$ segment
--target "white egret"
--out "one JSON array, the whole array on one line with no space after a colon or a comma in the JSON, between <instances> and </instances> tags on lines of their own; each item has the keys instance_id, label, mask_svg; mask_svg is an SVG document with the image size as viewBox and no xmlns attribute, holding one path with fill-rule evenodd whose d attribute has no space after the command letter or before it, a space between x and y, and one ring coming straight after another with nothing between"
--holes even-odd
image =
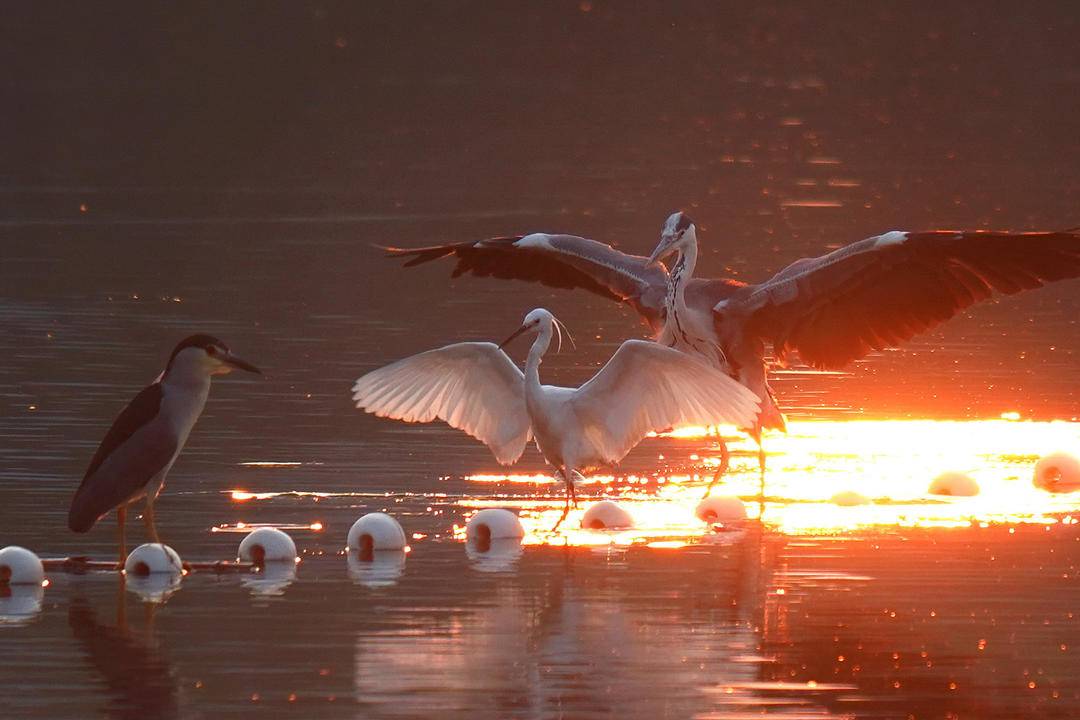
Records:
<instances>
[{"instance_id":1,"label":"white egret","mask_svg":"<svg viewBox=\"0 0 1080 720\"><path fill-rule=\"evenodd\" d=\"M544 308L527 313L520 328L500 345L484 342L462 342L415 355L364 375L352 387L356 406L379 416L411 422L428 422L438 418L486 443L500 463L507 465L517 462L530 438L567 484L567 500L560 524L575 501L574 477L593 468L616 464L649 433L684 425L751 425L759 410L759 399L745 387L697 358L649 341L626 340L602 369L579 389L541 385L538 368L555 332L561 337L560 322ZM524 374L501 349L527 330L539 333L529 352Z\"/></svg>"}]
</instances>

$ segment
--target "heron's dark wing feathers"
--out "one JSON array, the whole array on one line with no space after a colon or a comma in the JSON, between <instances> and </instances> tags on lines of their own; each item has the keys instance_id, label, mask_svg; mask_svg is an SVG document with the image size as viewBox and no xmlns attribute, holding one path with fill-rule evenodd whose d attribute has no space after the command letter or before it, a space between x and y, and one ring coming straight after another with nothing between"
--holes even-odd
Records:
<instances>
[{"instance_id":1,"label":"heron's dark wing feathers","mask_svg":"<svg viewBox=\"0 0 1080 720\"><path fill-rule=\"evenodd\" d=\"M652 324L659 323L663 316L667 277L659 267L646 267L647 258L623 253L606 244L573 235L534 233L529 235L494 238L418 248L383 248L389 256L410 258L404 265L410 267L453 255L458 260L452 277L470 274L475 276L531 281L558 288L581 288L612 300L629 303Z\"/></svg>"},{"instance_id":2,"label":"heron's dark wing feathers","mask_svg":"<svg viewBox=\"0 0 1080 720\"><path fill-rule=\"evenodd\" d=\"M160 382L155 382L145 388L137 394L114 421L95 453L83 478L84 483L100 466L104 459L140 428L159 413L163 395Z\"/></svg>"},{"instance_id":3,"label":"heron's dark wing feathers","mask_svg":"<svg viewBox=\"0 0 1080 720\"><path fill-rule=\"evenodd\" d=\"M733 279L719 279L691 278L686 284L684 294L685 301L688 306L705 308L714 306L718 303L728 299L740 292L747 284Z\"/></svg>"},{"instance_id":4,"label":"heron's dark wing feathers","mask_svg":"<svg viewBox=\"0 0 1080 720\"><path fill-rule=\"evenodd\" d=\"M161 383L153 383L138 394L124 409L116 419L95 453L73 500L69 514L69 525L73 531L84 532L90 529L98 518L129 498L149 482L172 458L177 450L175 437L161 420L154 421L160 411L163 395ZM139 441L137 449L127 443L136 437Z\"/></svg>"},{"instance_id":5,"label":"heron's dark wing feathers","mask_svg":"<svg viewBox=\"0 0 1080 720\"><path fill-rule=\"evenodd\" d=\"M772 342L778 358L795 349L805 363L820 368L838 368L875 350L893 347L955 315L959 311L998 292L1009 294L1040 287L1048 282L1080 276L1080 233L927 232L906 233L894 232L857 242L821 257L797 261L763 284L748 287L717 307L719 318L728 313L748 315L747 330L753 335Z\"/></svg>"}]
</instances>

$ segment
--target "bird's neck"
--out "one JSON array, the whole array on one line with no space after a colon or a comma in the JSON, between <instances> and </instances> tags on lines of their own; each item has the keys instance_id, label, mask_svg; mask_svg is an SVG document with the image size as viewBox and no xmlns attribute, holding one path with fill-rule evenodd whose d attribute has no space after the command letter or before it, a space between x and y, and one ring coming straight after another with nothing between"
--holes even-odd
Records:
<instances>
[{"instance_id":1,"label":"bird's neck","mask_svg":"<svg viewBox=\"0 0 1080 720\"><path fill-rule=\"evenodd\" d=\"M162 402L161 411L177 434L178 447L183 447L191 430L201 414L205 405L211 385L211 378L208 373L191 368L179 367L175 364L161 378Z\"/></svg>"},{"instance_id":2,"label":"bird's neck","mask_svg":"<svg viewBox=\"0 0 1080 720\"><path fill-rule=\"evenodd\" d=\"M525 380L527 389L540 389L539 372L539 367L551 341L553 332L552 325L549 323L542 326L528 354L525 370Z\"/></svg>"},{"instance_id":3,"label":"bird's neck","mask_svg":"<svg viewBox=\"0 0 1080 720\"><path fill-rule=\"evenodd\" d=\"M685 286L693 276L697 257L697 244L693 237L679 252L677 258L668 274L668 306L678 312L685 308Z\"/></svg>"},{"instance_id":4,"label":"bird's neck","mask_svg":"<svg viewBox=\"0 0 1080 720\"><path fill-rule=\"evenodd\" d=\"M211 382L211 376L202 363L197 360L182 359L179 355L176 360L162 375L160 381L163 386L170 389L186 392L196 392L205 396L209 389Z\"/></svg>"}]
</instances>

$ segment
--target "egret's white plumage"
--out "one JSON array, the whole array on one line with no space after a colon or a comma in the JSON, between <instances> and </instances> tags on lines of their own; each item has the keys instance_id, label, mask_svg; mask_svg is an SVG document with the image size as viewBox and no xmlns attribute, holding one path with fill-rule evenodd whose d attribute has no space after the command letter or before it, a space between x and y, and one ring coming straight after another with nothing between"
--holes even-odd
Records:
<instances>
[{"instance_id":1,"label":"egret's white plumage","mask_svg":"<svg viewBox=\"0 0 1080 720\"><path fill-rule=\"evenodd\" d=\"M429 422L438 419L476 438L487 445L501 464L512 464L520 457L531 435L523 390L524 374L497 345L487 342L463 342L417 354L370 373L357 380L353 388L354 399L359 406L378 416L409 422Z\"/></svg>"},{"instance_id":2,"label":"egret's white plumage","mask_svg":"<svg viewBox=\"0 0 1080 720\"><path fill-rule=\"evenodd\" d=\"M486 443L501 463L510 464L518 459L531 436L547 461L561 472L572 499L574 472L617 463L649 433L686 425L750 425L759 411L759 398L733 379L697 358L651 342L632 340L623 343L609 361L593 378L577 389L541 385L538 368L557 328L557 321L548 310L536 309L527 314L520 329L510 339L527 330L537 331L523 374L499 347L491 343L459 343L412 356L362 376L353 387L353 398L358 407L380 416L412 422L426 422L438 418Z\"/></svg>"}]
</instances>

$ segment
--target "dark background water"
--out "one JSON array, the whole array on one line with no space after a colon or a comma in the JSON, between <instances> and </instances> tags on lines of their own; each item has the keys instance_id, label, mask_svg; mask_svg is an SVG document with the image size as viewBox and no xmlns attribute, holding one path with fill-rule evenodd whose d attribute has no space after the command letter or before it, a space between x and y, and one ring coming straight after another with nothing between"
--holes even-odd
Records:
<instances>
[{"instance_id":1,"label":"dark background water","mask_svg":"<svg viewBox=\"0 0 1080 720\"><path fill-rule=\"evenodd\" d=\"M229 554L232 545L206 533L215 522L333 519L333 537L301 544L333 553L348 517L396 501L424 531L446 531L447 521L426 516L426 500L342 501L330 511L297 502L236 510L217 492L232 488L461 493L461 484L438 479L492 467L485 449L447 429L403 427L356 414L347 391L357 374L402 355L460 339L501 339L532 306L546 305L574 329L580 348L544 362L553 382L579 382L626 336L644 333L630 312L585 295L466 278L448 283L448 266L401 271L370 244L410 245L539 230L574 232L647 253L669 211L686 208L702 227L701 273L757 280L795 259L893 228L1058 229L1080 225L1080 13L1073 2L1024 4L670 3L641 7L595 2L530 4L458 3L7 4L0 28L0 532L0 544L19 543L48 554L109 553L111 528L78 539L63 528L67 502L104 430L129 397L158 373L173 344L191 331L212 332L268 371L266 378L219 381L161 502L163 533L191 555ZM761 624L700 610L732 593L726 569L700 587L693 557L663 571L684 611L671 611L663 595L630 597L651 584L649 571L630 563L628 586L590 596L607 582L605 559L583 579L563 573L563 559L529 553L509 586L480 583L469 598L430 589L432 578L458 578L465 561L459 547L429 543L427 560L410 563L402 594L371 598L344 582L336 565L310 571L265 617L239 592L227 605L239 618L215 677L246 676L263 693L316 661L251 663L251 647L310 647L341 623L337 654L379 634L351 617L372 609L424 616L389 627L409 639L452 624L462 659L507 641L524 643L523 656L479 664L523 663L521 685L547 693L535 674L536 638L519 636L544 610L550 583L585 583L583 619L598 613L646 634L636 658L666 648L648 663L610 668L612 689L559 687L560 704L499 705L464 671L447 685L472 687L458 708L512 716L684 716L719 709L712 703L650 704L723 678L688 676L667 622L637 624L635 612L721 633L723 652L763 653ZM1080 294L1075 281L973 309L901 351L875 356L843 378L793 374L776 380L780 400L796 416L992 417L1010 409L1038 419L1076 419L1079 398ZM73 580L52 587L41 623L18 630L20 663L0 666L3 688L36 673L39 691L55 679L79 702L111 696L62 637L86 619ZM1060 527L1064 545L1052 563L1034 543L1016 563L1028 594L1003 596L1009 621L1049 618L1076 632L1059 601L1062 577L1075 579L1074 531ZM216 586L199 578L159 613L160 642L180 663L184 687L217 646L191 646L183 627L213 634ZM360 699L345 714L392 714L412 686L377 694L360 678L332 690ZM956 706L1009 718L1026 700L990 679ZM789 632L784 659L802 681L800 654L821 659L831 631L811 622ZM867 714L902 717L912 702L941 718L948 685L939 684ZM497 615L500 593L508 593L506 628L476 633L472 602ZM671 677L639 703L606 700L644 677ZM879 599L853 610L868 636L900 637L874 624ZM573 660L575 679L603 672L609 649ZM110 617L111 580L84 587L99 616ZM213 707L235 714L250 694L238 679ZM1058 658L1049 636L1020 634L1034 657ZM45 700L18 706L28 714L70 716L76 710ZM961 572L944 562L942 576L981 577L988 561L973 554ZM308 465L253 473L235 462L284 459ZM200 704L184 691L170 699L173 714L196 717ZM919 597L918 584L901 577L887 587L892 598ZM429 662L447 650L436 642L404 662ZM308 615L327 618L316 634L294 625ZM588 635L568 630L560 662ZM406 716L446 700L433 690L430 705L402 706ZM982 707L987 686L999 688L1002 702ZM629 466L647 469L649 455L636 453ZM942 562L935 540L919 547ZM966 644L953 661L974 664ZM280 639L262 629L289 625ZM524 468L543 466L531 451Z\"/></svg>"}]
</instances>

